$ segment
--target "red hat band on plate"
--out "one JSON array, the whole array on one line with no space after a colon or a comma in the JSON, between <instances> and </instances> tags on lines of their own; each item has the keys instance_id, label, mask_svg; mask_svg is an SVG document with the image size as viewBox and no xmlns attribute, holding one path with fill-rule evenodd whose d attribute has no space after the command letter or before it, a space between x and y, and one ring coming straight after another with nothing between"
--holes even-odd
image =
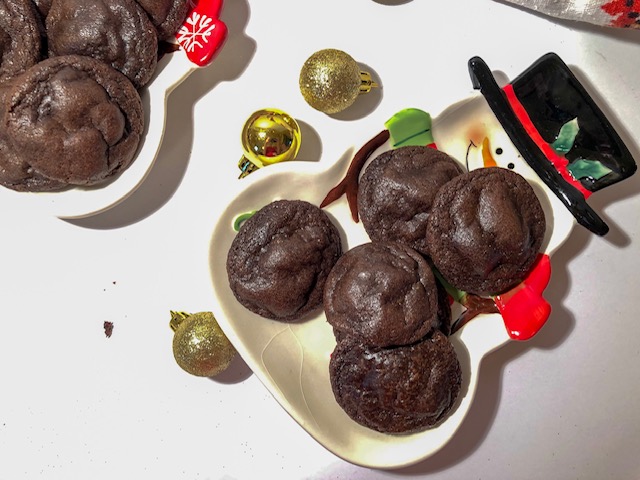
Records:
<instances>
[{"instance_id":1,"label":"red hat band on plate","mask_svg":"<svg viewBox=\"0 0 640 480\"><path fill-rule=\"evenodd\" d=\"M535 126L523 105L519 101L514 91L513 85L509 84L502 89L514 112L517 117L522 124L527 133L550 162L560 174L562 178L582 193L586 200L592 192L587 189L576 179L572 175L567 168L568 160L564 157L557 154L549 144L544 140Z\"/></svg>"}]
</instances>

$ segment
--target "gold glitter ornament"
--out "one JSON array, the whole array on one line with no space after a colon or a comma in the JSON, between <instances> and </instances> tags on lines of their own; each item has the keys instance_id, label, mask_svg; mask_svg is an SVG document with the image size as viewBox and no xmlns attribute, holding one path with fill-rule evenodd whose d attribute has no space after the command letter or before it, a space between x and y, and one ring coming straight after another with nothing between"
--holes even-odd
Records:
<instances>
[{"instance_id":1,"label":"gold glitter ornament","mask_svg":"<svg viewBox=\"0 0 640 480\"><path fill-rule=\"evenodd\" d=\"M374 87L378 86L372 79L370 73L362 71L354 59L345 52L335 49L325 49L314 53L305 62L300 72L299 83L300 90L306 102L315 109L331 115L340 112L352 105L360 94L367 93Z\"/></svg>"},{"instance_id":2,"label":"gold glitter ornament","mask_svg":"<svg viewBox=\"0 0 640 480\"><path fill-rule=\"evenodd\" d=\"M247 119L242 130L241 137L242 146L244 153L238 164L241 171L240 178L244 177L258 168L285 161L293 160L299 151L301 140L300 128L295 119L286 113L278 109L262 109L255 112Z\"/></svg>"},{"instance_id":3,"label":"gold glitter ornament","mask_svg":"<svg viewBox=\"0 0 640 480\"><path fill-rule=\"evenodd\" d=\"M220 327L211 312L201 312L192 314L171 311L170 327L174 331L173 346L173 352L175 360L182 369L195 376L208 377L214 376L225 370L230 364L237 352Z\"/></svg>"}]
</instances>

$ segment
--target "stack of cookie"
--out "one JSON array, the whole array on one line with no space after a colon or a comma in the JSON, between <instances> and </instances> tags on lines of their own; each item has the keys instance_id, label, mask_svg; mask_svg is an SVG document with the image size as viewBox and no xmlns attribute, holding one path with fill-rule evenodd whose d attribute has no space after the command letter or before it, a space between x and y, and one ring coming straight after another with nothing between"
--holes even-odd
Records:
<instances>
[{"instance_id":1,"label":"stack of cookie","mask_svg":"<svg viewBox=\"0 0 640 480\"><path fill-rule=\"evenodd\" d=\"M184 20L189 4L188 0L137 1L127 0L4 0L0 7L0 185L19 191L57 191L73 186L89 186L101 183L126 169L134 158L144 130L144 113L139 92L152 78L157 65L159 43L175 33Z\"/></svg>"},{"instance_id":2,"label":"stack of cookie","mask_svg":"<svg viewBox=\"0 0 640 480\"><path fill-rule=\"evenodd\" d=\"M438 295L445 288L479 296L490 296L504 292L520 283L533 267L544 237L546 222L540 202L528 182L516 172L500 168L486 168L467 172L450 156L431 147L407 146L385 152L372 160L360 178L358 200L358 213L372 242L347 251L332 270L325 287L324 303L327 320L334 328L337 345L330 362L330 378L336 400L349 416L362 425L385 433L408 433L435 426L448 414L459 395L462 375L457 355L447 336L450 331L451 313L446 293Z\"/></svg>"},{"instance_id":3,"label":"stack of cookie","mask_svg":"<svg viewBox=\"0 0 640 480\"><path fill-rule=\"evenodd\" d=\"M526 277L537 258L547 226L541 204L529 183L516 172L500 168L488 168L467 172L450 155L430 147L406 146L382 153L370 162L359 181L358 212L370 241L342 253L339 234L329 217L319 208L300 200L279 200L266 205L241 226L229 250L226 265L230 287L237 300L249 310L264 317L285 322L297 321L322 307L337 341L329 363L330 382L336 401L353 420L364 426L383 433L406 434L437 426L452 410L460 394L463 374L455 348L451 342L451 290L489 297L514 287Z\"/></svg>"},{"instance_id":4,"label":"stack of cookie","mask_svg":"<svg viewBox=\"0 0 640 480\"><path fill-rule=\"evenodd\" d=\"M405 147L383 153L371 161L359 181L358 212L371 241L347 251L331 272L325 288L324 303L327 320L333 327L338 344L330 360L330 380L336 400L346 413L358 423L378 431L388 433L410 433L435 426L446 416L456 401L462 384L462 373L457 355L448 338L451 322L451 310L447 293L434 275L427 256L426 225L435 196L442 185L464 173L458 162L443 152L427 147Z\"/></svg>"},{"instance_id":5,"label":"stack of cookie","mask_svg":"<svg viewBox=\"0 0 640 480\"><path fill-rule=\"evenodd\" d=\"M327 320L333 327L337 342L329 364L331 385L337 402L352 419L365 426L384 433L409 433L433 426L445 417L455 403L461 387L461 369L457 355L447 336L451 315L446 296L439 294L438 284L426 260L410 246L396 241L381 241L362 244L347 251L332 270L325 285L324 306Z\"/></svg>"}]
</instances>

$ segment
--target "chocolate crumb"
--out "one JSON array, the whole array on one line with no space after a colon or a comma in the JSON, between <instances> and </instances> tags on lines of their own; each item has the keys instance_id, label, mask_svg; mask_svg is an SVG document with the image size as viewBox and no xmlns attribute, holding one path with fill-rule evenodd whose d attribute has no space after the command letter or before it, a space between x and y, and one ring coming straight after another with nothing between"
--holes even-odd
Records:
<instances>
[{"instance_id":1,"label":"chocolate crumb","mask_svg":"<svg viewBox=\"0 0 640 480\"><path fill-rule=\"evenodd\" d=\"M113 331L114 325L113 323L109 321L105 321L103 325L105 334L106 337L109 338L111 337Z\"/></svg>"}]
</instances>

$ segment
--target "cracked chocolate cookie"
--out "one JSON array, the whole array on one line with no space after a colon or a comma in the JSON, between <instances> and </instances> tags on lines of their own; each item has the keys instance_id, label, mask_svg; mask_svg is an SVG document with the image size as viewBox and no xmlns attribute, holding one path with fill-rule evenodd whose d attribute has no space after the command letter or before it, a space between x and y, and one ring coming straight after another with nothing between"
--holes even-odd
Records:
<instances>
[{"instance_id":1,"label":"cracked chocolate cookie","mask_svg":"<svg viewBox=\"0 0 640 480\"><path fill-rule=\"evenodd\" d=\"M338 343L331 356L329 368L331 386L337 403L357 423L380 432L398 434L411 433L435 426L448 414L455 403L461 389L462 376L460 364L455 349L444 334L436 330L431 337L410 345L391 348L378 348L367 346L351 337L347 337Z\"/></svg>"},{"instance_id":2,"label":"cracked chocolate cookie","mask_svg":"<svg viewBox=\"0 0 640 480\"><path fill-rule=\"evenodd\" d=\"M30 189L43 183L33 180L34 176L66 185L94 185L124 170L134 158L143 132L144 114L139 93L126 77L103 62L88 57L71 55L54 57L41 61L16 78L5 95L6 111L4 117L5 137L17 158L13 163L29 174L21 181L4 179L4 183L11 183L15 189Z\"/></svg>"},{"instance_id":3,"label":"cracked chocolate cookie","mask_svg":"<svg viewBox=\"0 0 640 480\"><path fill-rule=\"evenodd\" d=\"M518 173L499 167L477 169L453 179L440 189L434 201L427 227L428 253L436 268L449 283L460 290L479 295L494 295L512 288L525 278L537 258L544 237L546 226L545 216L541 205L531 185Z\"/></svg>"},{"instance_id":4,"label":"cracked chocolate cookie","mask_svg":"<svg viewBox=\"0 0 640 480\"><path fill-rule=\"evenodd\" d=\"M299 200L279 200L266 205L243 223L228 252L226 267L230 287L237 300L249 310L267 318L287 322L297 321L305 315L321 306L324 286L328 274L342 253L340 234L324 211L307 202Z\"/></svg>"},{"instance_id":5,"label":"cracked chocolate cookie","mask_svg":"<svg viewBox=\"0 0 640 480\"><path fill-rule=\"evenodd\" d=\"M39 61L43 55L43 33L40 19L33 3L29 0L0 0L0 82L3 82L19 74Z\"/></svg>"},{"instance_id":6,"label":"cracked chocolate cookie","mask_svg":"<svg viewBox=\"0 0 640 480\"><path fill-rule=\"evenodd\" d=\"M55 0L52 4L45 21L50 56L74 54L88 56L107 63L127 76L137 88L146 85L154 73L157 65L158 49L158 35L155 27L144 9L133 0Z\"/></svg>"},{"instance_id":7,"label":"cracked chocolate cookie","mask_svg":"<svg viewBox=\"0 0 640 480\"><path fill-rule=\"evenodd\" d=\"M416 342L439 326L439 295L435 278L427 262L417 251L400 242L372 242L357 246L344 253L329 274L324 291L324 308L328 323L338 332L355 337L366 344L381 347L403 345Z\"/></svg>"}]
</instances>

